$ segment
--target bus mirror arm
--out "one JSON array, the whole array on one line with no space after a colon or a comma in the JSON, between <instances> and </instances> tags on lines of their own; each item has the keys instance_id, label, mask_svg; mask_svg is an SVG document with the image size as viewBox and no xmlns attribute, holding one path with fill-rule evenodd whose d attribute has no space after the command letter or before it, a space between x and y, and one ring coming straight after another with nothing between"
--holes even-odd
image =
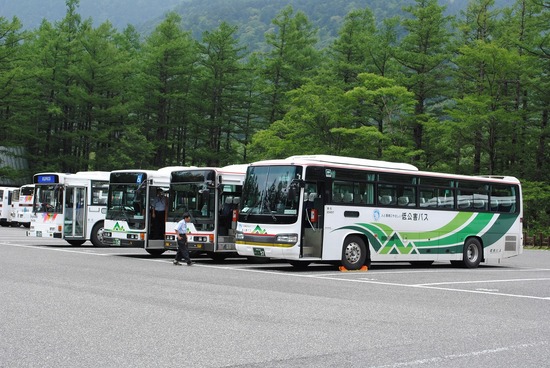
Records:
<instances>
[{"instance_id":1,"label":"bus mirror arm","mask_svg":"<svg viewBox=\"0 0 550 368\"><path fill-rule=\"evenodd\" d=\"M293 188L303 188L305 187L305 183L304 180L300 179L293 179L290 184L290 187Z\"/></svg>"}]
</instances>

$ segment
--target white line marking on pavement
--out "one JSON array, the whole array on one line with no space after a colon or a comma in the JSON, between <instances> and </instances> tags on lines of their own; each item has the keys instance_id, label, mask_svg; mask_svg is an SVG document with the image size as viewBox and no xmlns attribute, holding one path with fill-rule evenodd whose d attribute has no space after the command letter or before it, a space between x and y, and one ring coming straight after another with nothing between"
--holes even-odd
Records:
<instances>
[{"instance_id":1,"label":"white line marking on pavement","mask_svg":"<svg viewBox=\"0 0 550 368\"><path fill-rule=\"evenodd\" d=\"M487 283L495 283L512 282L535 281L549 281L550 279L550 278L534 278L530 279L513 279L491 280L486 280L466 281L444 282L435 283L415 284L411 286L426 286L443 285L460 284L464 284Z\"/></svg>"},{"instance_id":2,"label":"white line marking on pavement","mask_svg":"<svg viewBox=\"0 0 550 368\"><path fill-rule=\"evenodd\" d=\"M239 268L228 266L198 265L195 263L196 267L200 267L220 269L247 272L267 274L290 277L305 278L312 278L322 280L328 280L342 282L361 283L411 288L418 288L436 290L482 294L520 298L543 300L550 300L550 297L541 297L525 295L520 295L476 290L458 289L441 287L419 284L420 285L394 283L388 282L372 281L372 279L352 279L333 276L323 276L312 274L308 274L286 273L278 271L270 271L246 268ZM23 245L0 242L0 245L48 250L90 255L99 256L110 256L113 254L105 253L96 253L79 250L53 248L40 246ZM166 263L169 264L172 260L148 258L135 258L142 261ZM536 279L539 280L548 280L546 279Z\"/></svg>"},{"instance_id":3,"label":"white line marking on pavement","mask_svg":"<svg viewBox=\"0 0 550 368\"><path fill-rule=\"evenodd\" d=\"M542 342L537 342L503 347L470 352L459 354L452 354L443 356L421 359L405 362L397 362L392 364L379 366L371 366L371 368L392 368L422 365L432 363L438 363L457 359L474 357L487 355L500 353L510 351L529 349L536 347L548 345L548 341L540 341ZM444 364L440 365L444 367Z\"/></svg>"}]
</instances>

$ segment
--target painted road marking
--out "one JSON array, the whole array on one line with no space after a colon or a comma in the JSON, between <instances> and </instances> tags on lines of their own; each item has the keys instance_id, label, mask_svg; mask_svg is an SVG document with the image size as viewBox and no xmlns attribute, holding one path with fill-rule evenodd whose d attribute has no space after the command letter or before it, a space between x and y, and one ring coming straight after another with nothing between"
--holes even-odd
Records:
<instances>
[{"instance_id":1,"label":"painted road marking","mask_svg":"<svg viewBox=\"0 0 550 368\"><path fill-rule=\"evenodd\" d=\"M301 278L312 278L322 280L328 280L342 282L361 283L390 286L410 288L418 288L434 290L480 294L540 300L550 300L550 297L542 297L494 292L490 291L461 289L434 286L434 284L406 284L377 281L371 279L357 278L344 278L331 275L300 274L292 273L286 273L278 271L263 270L247 268L227 266L220 266L199 264L195 263L196 267L200 267L229 270L244 272L267 274L281 276ZM49 250L97 256L110 256L113 254L107 253L98 253L79 250L52 248L41 246L36 246L24 245L0 242L0 245ZM150 262L171 263L173 260L146 258L136 258L137 260ZM531 279L529 280L543 281L550 280L546 277L541 279ZM487 282L489 281L459 282L462 283L472 283ZM439 284L450 284L448 283L436 283ZM339 273L334 272L337 276Z\"/></svg>"},{"instance_id":2,"label":"painted road marking","mask_svg":"<svg viewBox=\"0 0 550 368\"><path fill-rule=\"evenodd\" d=\"M417 366L426 364L439 363L442 367L447 362L458 359L482 356L487 356L493 354L497 354L510 351L523 350L529 350L536 347L546 346L550 343L547 341L541 341L539 342L529 343L482 350L458 354L453 354L433 357L405 362L397 362L389 365L373 366L369 368L393 368L413 366Z\"/></svg>"}]
</instances>

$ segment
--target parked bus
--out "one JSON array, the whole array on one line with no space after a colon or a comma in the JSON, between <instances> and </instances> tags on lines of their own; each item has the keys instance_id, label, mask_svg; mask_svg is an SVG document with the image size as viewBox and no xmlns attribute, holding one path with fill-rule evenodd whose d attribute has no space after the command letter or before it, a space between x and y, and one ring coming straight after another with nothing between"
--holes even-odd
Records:
<instances>
[{"instance_id":1,"label":"parked bus","mask_svg":"<svg viewBox=\"0 0 550 368\"><path fill-rule=\"evenodd\" d=\"M143 247L150 255L160 255L165 252L164 241L164 226L166 222L166 210L161 220L163 227L161 231L157 231L154 225L157 218L153 218L152 206L157 192L161 189L164 196L168 194L170 183L170 174L172 170L184 169L184 167L167 167L157 170L117 170L110 173L110 177L108 201L108 208L105 223L104 241L110 246ZM166 202L170 201L166 196Z\"/></svg>"},{"instance_id":2,"label":"parked bus","mask_svg":"<svg viewBox=\"0 0 550 368\"><path fill-rule=\"evenodd\" d=\"M12 193L12 198L9 213L9 219L8 219L10 227L18 227L20 226L17 221L17 214L19 207L19 202L20 188L15 188Z\"/></svg>"},{"instance_id":3,"label":"parked bus","mask_svg":"<svg viewBox=\"0 0 550 368\"><path fill-rule=\"evenodd\" d=\"M21 187L16 189L13 193L12 204L12 209L10 214L11 222L11 226L16 227L23 225L28 228L30 227L30 220L33 206L34 190L34 184L26 184Z\"/></svg>"},{"instance_id":4,"label":"parked bus","mask_svg":"<svg viewBox=\"0 0 550 368\"><path fill-rule=\"evenodd\" d=\"M420 171L412 165L325 155L295 156L280 160L258 162L250 165L244 184L237 233L237 252L243 256L256 256L287 260L295 266L305 266L312 262L338 262L347 269L355 270L379 261L406 262L428 265L436 261L446 261L469 268L475 268L482 262L497 261L520 254L523 250L521 184L516 178L500 176L466 176Z\"/></svg>"},{"instance_id":5,"label":"parked bus","mask_svg":"<svg viewBox=\"0 0 550 368\"><path fill-rule=\"evenodd\" d=\"M13 191L17 189L13 187L0 187L0 225L4 227L9 226L11 222L10 215L12 200Z\"/></svg>"},{"instance_id":6,"label":"parked bus","mask_svg":"<svg viewBox=\"0 0 550 368\"><path fill-rule=\"evenodd\" d=\"M95 171L84 171L71 174L51 172L35 174L33 178L35 189L30 227L26 236L58 238L63 239L73 246L80 246L86 241L90 240L94 246L99 247L104 246L103 239L103 230L106 211L109 172Z\"/></svg>"},{"instance_id":7,"label":"parked bus","mask_svg":"<svg viewBox=\"0 0 550 368\"><path fill-rule=\"evenodd\" d=\"M222 260L231 255L237 255L235 245L235 231L238 205L240 201L247 165L231 165L221 168L206 167L202 168L191 168L172 172L170 183L170 203L166 228L165 248L171 250L177 250L176 234L174 229L178 221L182 219L182 215L187 212L191 215L191 221L188 225L188 245L191 252L205 253L211 258L218 261Z\"/></svg>"}]
</instances>

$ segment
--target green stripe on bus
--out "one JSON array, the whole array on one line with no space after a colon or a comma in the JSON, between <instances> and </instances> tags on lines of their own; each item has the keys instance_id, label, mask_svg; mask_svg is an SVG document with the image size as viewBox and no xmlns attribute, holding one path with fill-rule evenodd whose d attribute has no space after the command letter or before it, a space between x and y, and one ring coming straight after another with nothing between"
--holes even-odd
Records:
<instances>
[{"instance_id":1,"label":"green stripe on bus","mask_svg":"<svg viewBox=\"0 0 550 368\"><path fill-rule=\"evenodd\" d=\"M511 215L503 214L481 213L474 214L470 213L460 213L447 224L438 229L425 232L408 232L398 233L385 224L375 223L359 223L342 227L338 229L350 229L361 233L367 236L371 247L379 254L406 254L425 253L434 250L434 253L449 252L453 253L462 251L462 247L467 236L478 236L483 229L497 216L494 224L481 235L484 247L490 246L500 239L512 226L517 218L517 214Z\"/></svg>"}]
</instances>

